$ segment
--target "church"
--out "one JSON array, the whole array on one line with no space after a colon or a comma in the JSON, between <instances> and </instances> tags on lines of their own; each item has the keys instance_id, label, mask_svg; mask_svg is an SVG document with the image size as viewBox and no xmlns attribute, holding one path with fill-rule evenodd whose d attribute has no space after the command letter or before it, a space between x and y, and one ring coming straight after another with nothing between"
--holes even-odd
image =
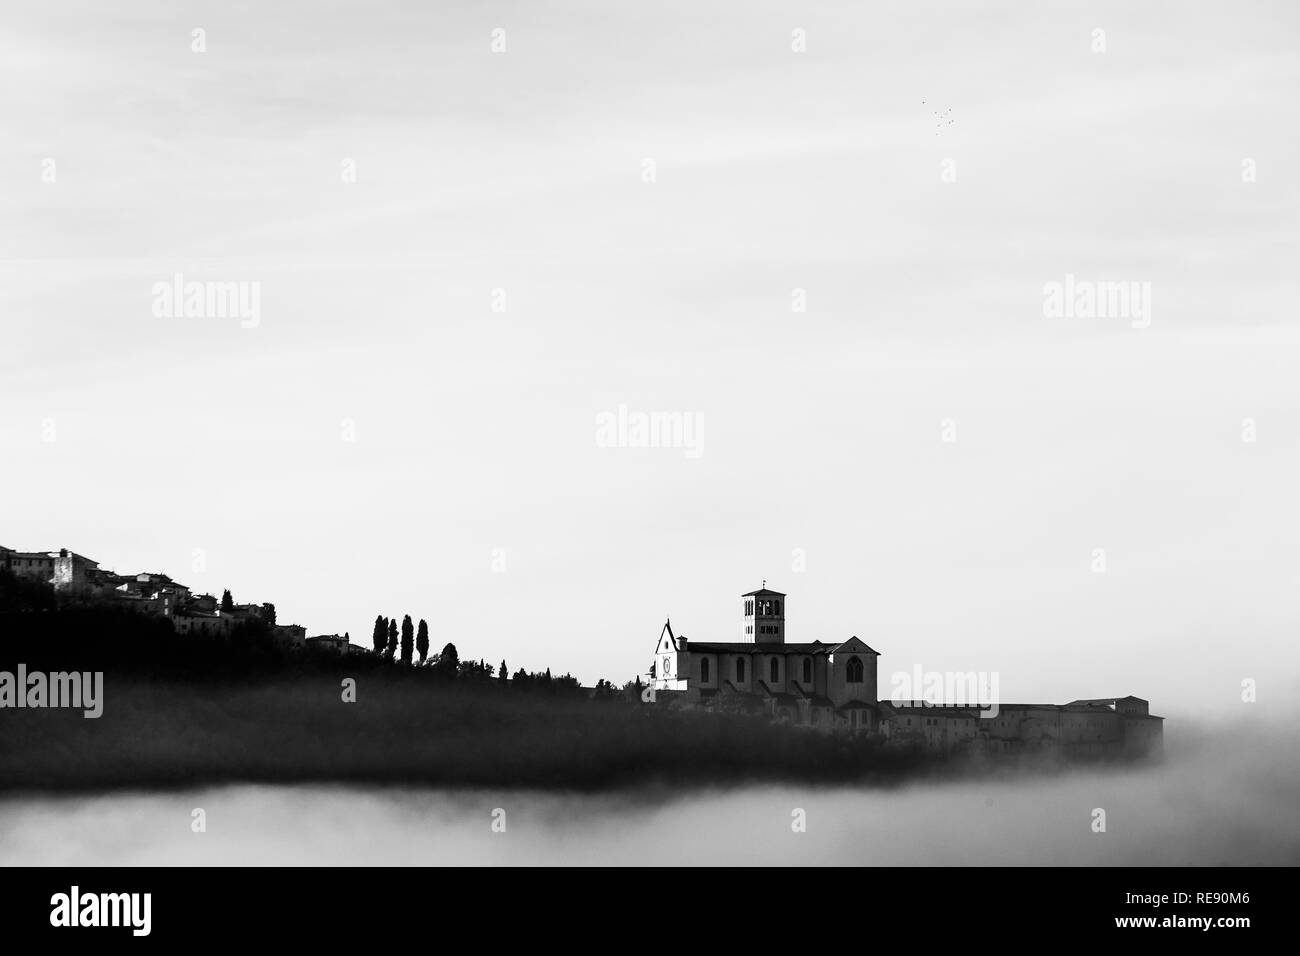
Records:
<instances>
[{"instance_id":1,"label":"church","mask_svg":"<svg viewBox=\"0 0 1300 956\"><path fill-rule=\"evenodd\" d=\"M696 642L675 634L667 621L660 632L649 671L650 699L673 706L749 712L786 723L820 730L879 735L884 742L943 751L980 750L997 753L1052 749L1075 755L1143 755L1161 751L1164 718L1150 714L1148 701L1132 696L1074 700L1066 704L1017 704L988 701L996 707L936 701L880 700L877 695L877 652L856 636L837 642L787 643L785 632L786 595L765 586L759 589L742 595L739 642Z\"/></svg>"},{"instance_id":2,"label":"church","mask_svg":"<svg viewBox=\"0 0 1300 956\"><path fill-rule=\"evenodd\" d=\"M680 699L681 703L767 710L772 716L800 725L871 732L878 729L877 684L877 652L855 636L838 643L787 643L785 637L785 594L765 587L742 595L740 642L694 642L673 633L670 622L666 622L659 637L649 675L655 694Z\"/></svg>"}]
</instances>

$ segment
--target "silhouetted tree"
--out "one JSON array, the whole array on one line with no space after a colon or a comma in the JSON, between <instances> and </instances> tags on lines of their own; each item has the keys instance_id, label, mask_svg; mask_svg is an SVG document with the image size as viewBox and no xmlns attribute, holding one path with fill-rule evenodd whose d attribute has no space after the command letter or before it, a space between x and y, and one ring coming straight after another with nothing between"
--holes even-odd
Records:
<instances>
[{"instance_id":1,"label":"silhouetted tree","mask_svg":"<svg viewBox=\"0 0 1300 956\"><path fill-rule=\"evenodd\" d=\"M263 603L262 607L263 613L263 619L267 625L273 626L277 624L276 609L274 603Z\"/></svg>"},{"instance_id":2,"label":"silhouetted tree","mask_svg":"<svg viewBox=\"0 0 1300 956\"><path fill-rule=\"evenodd\" d=\"M229 589L224 589L220 605L220 609L223 614L232 612L234 608L233 598Z\"/></svg>"},{"instance_id":3,"label":"silhouetted tree","mask_svg":"<svg viewBox=\"0 0 1300 956\"><path fill-rule=\"evenodd\" d=\"M396 656L398 645L398 624L395 618L388 621L388 641L386 650L387 654L390 659Z\"/></svg>"},{"instance_id":4,"label":"silhouetted tree","mask_svg":"<svg viewBox=\"0 0 1300 956\"><path fill-rule=\"evenodd\" d=\"M402 663L411 664L414 641L414 628L409 614L404 616L401 627L400 649Z\"/></svg>"},{"instance_id":5,"label":"silhouetted tree","mask_svg":"<svg viewBox=\"0 0 1300 956\"><path fill-rule=\"evenodd\" d=\"M508 680L508 673L506 661L503 658L498 674L498 681L504 686Z\"/></svg>"},{"instance_id":6,"label":"silhouetted tree","mask_svg":"<svg viewBox=\"0 0 1300 956\"><path fill-rule=\"evenodd\" d=\"M372 639L373 649L376 654L381 654L385 649L387 642L387 620L381 615L376 617L372 635Z\"/></svg>"},{"instance_id":7,"label":"silhouetted tree","mask_svg":"<svg viewBox=\"0 0 1300 956\"><path fill-rule=\"evenodd\" d=\"M449 642L444 647L439 656L438 665L438 669L449 677L455 677L459 669L459 661L458 652L454 644Z\"/></svg>"},{"instance_id":8,"label":"silhouetted tree","mask_svg":"<svg viewBox=\"0 0 1300 956\"><path fill-rule=\"evenodd\" d=\"M416 638L416 648L421 663L424 663L427 657L429 648L429 636L427 623L423 618L419 621Z\"/></svg>"}]
</instances>

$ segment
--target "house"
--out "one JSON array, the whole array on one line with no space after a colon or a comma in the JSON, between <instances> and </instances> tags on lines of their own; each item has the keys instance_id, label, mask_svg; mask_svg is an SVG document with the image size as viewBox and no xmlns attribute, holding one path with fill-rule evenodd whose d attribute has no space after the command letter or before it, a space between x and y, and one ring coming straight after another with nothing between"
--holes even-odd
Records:
<instances>
[{"instance_id":1,"label":"house","mask_svg":"<svg viewBox=\"0 0 1300 956\"><path fill-rule=\"evenodd\" d=\"M306 638L306 628L295 624L287 624L285 625L273 625L270 630L273 640L278 644L288 649L295 650L304 648Z\"/></svg>"},{"instance_id":2,"label":"house","mask_svg":"<svg viewBox=\"0 0 1300 956\"><path fill-rule=\"evenodd\" d=\"M348 636L332 635L319 635L305 638L305 649L313 651L341 655L349 654L350 642Z\"/></svg>"},{"instance_id":3,"label":"house","mask_svg":"<svg viewBox=\"0 0 1300 956\"><path fill-rule=\"evenodd\" d=\"M90 584L98 568L98 562L63 548L56 552L21 552L0 546L0 567L5 567L17 576L36 579L60 588Z\"/></svg>"},{"instance_id":4,"label":"house","mask_svg":"<svg viewBox=\"0 0 1300 956\"><path fill-rule=\"evenodd\" d=\"M236 622L232 618L216 613L208 613L195 610L186 610L172 616L173 625L177 633L184 634L215 635L225 635L230 633Z\"/></svg>"}]
</instances>

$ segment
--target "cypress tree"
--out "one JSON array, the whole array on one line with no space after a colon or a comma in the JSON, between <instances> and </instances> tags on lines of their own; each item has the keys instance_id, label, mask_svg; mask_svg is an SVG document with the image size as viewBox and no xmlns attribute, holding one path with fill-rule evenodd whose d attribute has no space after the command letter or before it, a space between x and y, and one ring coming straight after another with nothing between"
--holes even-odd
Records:
<instances>
[{"instance_id":1,"label":"cypress tree","mask_svg":"<svg viewBox=\"0 0 1300 956\"><path fill-rule=\"evenodd\" d=\"M409 614L404 616L401 627L400 650L402 663L410 664L412 657L414 638L414 628Z\"/></svg>"},{"instance_id":2,"label":"cypress tree","mask_svg":"<svg viewBox=\"0 0 1300 956\"><path fill-rule=\"evenodd\" d=\"M427 658L429 647L429 636L427 623L423 618L419 621L416 638L416 649L419 655L420 662L423 663Z\"/></svg>"}]
</instances>

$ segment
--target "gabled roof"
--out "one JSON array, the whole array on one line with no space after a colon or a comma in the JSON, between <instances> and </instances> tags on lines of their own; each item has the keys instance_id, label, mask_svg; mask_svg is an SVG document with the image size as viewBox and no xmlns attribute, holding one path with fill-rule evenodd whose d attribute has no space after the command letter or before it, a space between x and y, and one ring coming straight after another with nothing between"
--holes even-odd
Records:
<instances>
[{"instance_id":1,"label":"gabled roof","mask_svg":"<svg viewBox=\"0 0 1300 956\"><path fill-rule=\"evenodd\" d=\"M682 649L680 639L673 634L671 627L670 620L666 619L665 623L660 633L656 639L655 654L659 653L659 646L665 633L666 633L672 645L673 649L679 651Z\"/></svg>"},{"instance_id":2,"label":"gabled roof","mask_svg":"<svg viewBox=\"0 0 1300 956\"><path fill-rule=\"evenodd\" d=\"M782 592L778 592L764 587L760 589L740 595L743 597L755 596L759 595L781 597L787 596Z\"/></svg>"},{"instance_id":3,"label":"gabled roof","mask_svg":"<svg viewBox=\"0 0 1300 956\"><path fill-rule=\"evenodd\" d=\"M880 656L878 652L871 648L855 635L846 641L830 649L832 653L842 650L851 651L857 651L861 653L868 653L876 656Z\"/></svg>"}]
</instances>

